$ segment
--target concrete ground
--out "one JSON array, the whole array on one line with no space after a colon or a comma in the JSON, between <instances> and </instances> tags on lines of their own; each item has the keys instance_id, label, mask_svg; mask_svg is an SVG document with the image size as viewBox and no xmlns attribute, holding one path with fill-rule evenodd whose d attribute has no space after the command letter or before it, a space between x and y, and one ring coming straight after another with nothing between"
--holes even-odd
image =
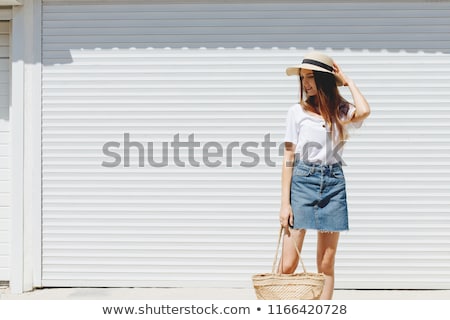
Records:
<instances>
[{"instance_id":1,"label":"concrete ground","mask_svg":"<svg viewBox=\"0 0 450 320\"><path fill-rule=\"evenodd\" d=\"M256 300L253 289L211 288L60 288L38 289L31 292L20 294L12 294L8 287L0 287L0 299L15 300L25 299L40 300ZM335 290L334 296L334 300L450 300L450 290Z\"/></svg>"}]
</instances>

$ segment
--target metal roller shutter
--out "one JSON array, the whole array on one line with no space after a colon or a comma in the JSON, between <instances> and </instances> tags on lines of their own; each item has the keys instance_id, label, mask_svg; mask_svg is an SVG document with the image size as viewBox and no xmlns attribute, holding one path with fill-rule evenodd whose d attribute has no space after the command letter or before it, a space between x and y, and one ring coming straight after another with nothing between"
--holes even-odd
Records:
<instances>
[{"instance_id":1,"label":"metal roller shutter","mask_svg":"<svg viewBox=\"0 0 450 320\"><path fill-rule=\"evenodd\" d=\"M373 111L363 127L354 134L345 152L351 231L342 235L337 260L337 288L450 288L450 130L448 125L450 116L450 3L437 3L247 4L61 4L43 1L43 76L42 163L43 231L42 286L208 286L213 287L250 286L250 274L269 271L275 246L278 219L281 158L276 147L269 150L276 167L265 164L263 143L266 133L278 146L283 140L286 111L297 97L297 80L284 76L284 67L297 62L307 49L327 50L357 82L370 101ZM121 147L113 150L123 156L126 133L131 141L142 143L142 154L148 151L147 143L153 141L158 162L164 141L168 143L169 165L159 168L149 165L144 154L144 167L139 166L136 143L131 149L131 166L103 167L102 162L112 160L102 152L106 142L120 143ZM189 142L189 136L199 144L192 156L199 166L189 162L186 148L181 148L179 157L187 167L176 166L174 150L170 144L179 135L180 141ZM311 231L306 238L304 258L310 269L314 269L315 236ZM223 147L210 161L221 161L217 167L207 166L200 151L209 142L211 154ZM247 167L241 164L251 162L256 154L260 157L259 166ZM227 158L227 148L233 159Z\"/></svg>"}]
</instances>

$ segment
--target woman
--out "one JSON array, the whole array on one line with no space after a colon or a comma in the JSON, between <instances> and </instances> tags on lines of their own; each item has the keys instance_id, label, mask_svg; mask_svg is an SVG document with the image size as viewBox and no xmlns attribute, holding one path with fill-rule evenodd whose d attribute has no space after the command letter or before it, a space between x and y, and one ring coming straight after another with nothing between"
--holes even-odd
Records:
<instances>
[{"instance_id":1,"label":"woman","mask_svg":"<svg viewBox=\"0 0 450 320\"><path fill-rule=\"evenodd\" d=\"M325 274L325 282L321 299L332 299L334 287L334 264L340 231L348 230L348 221L345 180L342 168L342 152L349 127L359 128L363 120L369 116L370 110L368 102L351 79L345 75L336 63L328 56L319 52L311 52L304 57L301 65L286 69L287 75L298 75L300 79L300 103L291 106L288 112L282 175L282 195L280 213L280 223L285 229L282 258L279 268L281 273L292 273L296 270L299 260L295 245L301 250L307 228L318 230L317 247L317 270ZM348 86L353 99L352 105L340 95L337 86Z\"/></svg>"}]
</instances>

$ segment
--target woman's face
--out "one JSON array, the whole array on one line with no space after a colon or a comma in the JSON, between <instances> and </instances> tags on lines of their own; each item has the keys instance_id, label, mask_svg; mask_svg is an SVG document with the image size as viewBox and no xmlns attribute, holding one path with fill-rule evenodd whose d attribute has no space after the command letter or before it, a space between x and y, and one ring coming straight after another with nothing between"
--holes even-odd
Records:
<instances>
[{"instance_id":1,"label":"woman's face","mask_svg":"<svg viewBox=\"0 0 450 320\"><path fill-rule=\"evenodd\" d=\"M314 74L312 70L305 69L301 69L300 72L300 77L302 81L304 91L306 92L307 96L313 96L317 95L317 89L314 77Z\"/></svg>"}]
</instances>

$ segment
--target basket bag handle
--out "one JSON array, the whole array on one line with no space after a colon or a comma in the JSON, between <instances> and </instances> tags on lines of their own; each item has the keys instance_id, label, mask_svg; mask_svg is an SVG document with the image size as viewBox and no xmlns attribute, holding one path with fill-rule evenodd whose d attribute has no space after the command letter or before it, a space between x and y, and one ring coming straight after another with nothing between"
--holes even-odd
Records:
<instances>
[{"instance_id":1,"label":"basket bag handle","mask_svg":"<svg viewBox=\"0 0 450 320\"><path fill-rule=\"evenodd\" d=\"M275 271L276 265L278 258L278 254L282 236L283 234L284 227L281 226L280 229L279 234L277 247L275 257L273 263L272 270L272 274L273 274L277 273ZM303 262L296 242L293 238L294 237L289 237L291 238L293 242L300 261L304 272L305 273L307 272L305 266ZM282 260L282 258L279 259Z\"/></svg>"}]
</instances>

